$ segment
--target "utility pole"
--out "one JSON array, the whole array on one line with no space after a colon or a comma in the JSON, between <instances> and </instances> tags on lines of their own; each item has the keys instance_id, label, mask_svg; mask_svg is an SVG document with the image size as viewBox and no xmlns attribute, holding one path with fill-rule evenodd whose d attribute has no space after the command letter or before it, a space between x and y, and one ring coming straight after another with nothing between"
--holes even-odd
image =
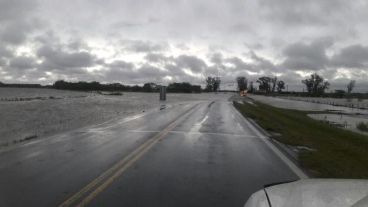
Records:
<instances>
[{"instance_id":1,"label":"utility pole","mask_svg":"<svg viewBox=\"0 0 368 207\"><path fill-rule=\"evenodd\" d=\"M160 89L160 101L165 101L166 99L166 86L162 86L161 84Z\"/></svg>"}]
</instances>

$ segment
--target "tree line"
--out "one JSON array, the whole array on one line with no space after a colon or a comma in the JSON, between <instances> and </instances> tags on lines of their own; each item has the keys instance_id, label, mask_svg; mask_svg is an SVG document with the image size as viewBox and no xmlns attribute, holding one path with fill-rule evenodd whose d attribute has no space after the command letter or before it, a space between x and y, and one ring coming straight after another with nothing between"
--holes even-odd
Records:
<instances>
[{"instance_id":1,"label":"tree line","mask_svg":"<svg viewBox=\"0 0 368 207\"><path fill-rule=\"evenodd\" d=\"M0 82L0 87L9 87L24 88L42 88L43 86L39 84L9 84Z\"/></svg>"},{"instance_id":2,"label":"tree line","mask_svg":"<svg viewBox=\"0 0 368 207\"><path fill-rule=\"evenodd\" d=\"M236 78L237 85L239 91L247 91L251 93L257 92L268 93L274 93L276 92L281 93L285 88L285 82L281 80L280 79L279 81L277 77L272 77L264 76L257 79L256 81L259 85L258 86L258 90L254 87L253 82L254 81L250 81L248 85L248 79L244 76L240 76Z\"/></svg>"},{"instance_id":3,"label":"tree line","mask_svg":"<svg viewBox=\"0 0 368 207\"><path fill-rule=\"evenodd\" d=\"M280 80L276 77L271 77L265 76L259 77L256 81L258 84L258 91L253 85L253 80L248 83L248 79L244 76L238 76L236 80L239 91L247 91L251 93L261 93L265 94L282 93L285 88L286 84L283 80ZM306 93L311 96L320 96L324 95L327 89L329 89L330 83L317 73L312 73L310 77L301 81L305 85L306 89ZM347 95L351 94L356 84L356 80L350 80L346 86L346 90L335 90L334 97L343 97Z\"/></svg>"},{"instance_id":4,"label":"tree line","mask_svg":"<svg viewBox=\"0 0 368 207\"><path fill-rule=\"evenodd\" d=\"M57 80L52 86L52 88L57 89L67 90L90 91L115 91L138 92L159 92L160 85L153 83L146 83L142 86L136 85L131 86L129 85L124 85L120 83L109 83L105 84L94 81L90 82L78 81L80 82L70 82L62 80ZM173 82L175 83L170 83L167 87L167 92L186 93L199 93L202 91L200 85L192 85L186 82L179 83Z\"/></svg>"}]
</instances>

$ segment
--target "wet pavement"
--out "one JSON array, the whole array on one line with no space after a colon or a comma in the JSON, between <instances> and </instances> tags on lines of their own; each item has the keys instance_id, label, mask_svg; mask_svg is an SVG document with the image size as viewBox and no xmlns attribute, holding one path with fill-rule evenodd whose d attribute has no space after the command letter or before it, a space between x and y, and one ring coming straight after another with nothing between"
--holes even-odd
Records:
<instances>
[{"instance_id":1,"label":"wet pavement","mask_svg":"<svg viewBox=\"0 0 368 207\"><path fill-rule=\"evenodd\" d=\"M223 99L217 100L187 102L155 110L114 122L110 122L92 127L87 127L0 151L0 206L60 206L75 206L79 204L83 206L243 206L249 196L266 184L298 179L293 172L268 146L260 135L233 107L231 102Z\"/></svg>"}]
</instances>

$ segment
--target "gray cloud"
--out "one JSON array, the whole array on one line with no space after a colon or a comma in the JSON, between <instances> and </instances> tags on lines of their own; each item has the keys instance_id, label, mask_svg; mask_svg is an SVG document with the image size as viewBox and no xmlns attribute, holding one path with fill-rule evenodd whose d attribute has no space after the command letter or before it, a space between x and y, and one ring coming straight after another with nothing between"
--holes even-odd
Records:
<instances>
[{"instance_id":1,"label":"gray cloud","mask_svg":"<svg viewBox=\"0 0 368 207\"><path fill-rule=\"evenodd\" d=\"M124 40L122 43L125 50L127 50L133 52L143 53L148 52L157 52L165 50L168 48L168 44L166 43L153 43L149 41L133 40Z\"/></svg>"},{"instance_id":2,"label":"gray cloud","mask_svg":"<svg viewBox=\"0 0 368 207\"><path fill-rule=\"evenodd\" d=\"M238 57L234 57L226 59L226 62L234 65L234 69L236 70L243 71L251 71L253 72L258 71L257 68L255 68L253 64L250 64L245 62L241 59Z\"/></svg>"},{"instance_id":3,"label":"gray cloud","mask_svg":"<svg viewBox=\"0 0 368 207\"><path fill-rule=\"evenodd\" d=\"M342 82L343 77L360 80L368 80L367 68L368 50L364 43L368 42L367 31L368 3L363 1L325 0L304 1L300 0L220 1L205 0L199 1L171 1L163 0L151 1L111 0L107 1L95 0L81 0L73 2L73 6L67 1L45 0L0 0L0 60L1 82L6 72L6 81L31 81L48 83L58 78L74 80L123 81L127 83L141 83L150 79L154 81L192 81L198 83L203 82L201 75L220 75L228 85L237 75L245 75L252 79L265 75L278 75L291 83L300 84L301 77L296 71L312 72L316 71L322 74L331 81ZM188 69L196 75L188 74Z\"/></svg>"},{"instance_id":4,"label":"gray cloud","mask_svg":"<svg viewBox=\"0 0 368 207\"><path fill-rule=\"evenodd\" d=\"M283 50L283 54L286 56L286 60L281 64L288 69L303 70L318 70L323 69L329 64L329 60L326 54L326 49L333 45L332 39L326 38L320 39L314 41L309 44L304 43L300 42L292 44L288 46Z\"/></svg>"},{"instance_id":5,"label":"gray cloud","mask_svg":"<svg viewBox=\"0 0 368 207\"><path fill-rule=\"evenodd\" d=\"M145 56L145 58L148 62L155 63L163 62L174 61L174 58L172 57L168 57L162 54L158 53L147 53Z\"/></svg>"},{"instance_id":6,"label":"gray cloud","mask_svg":"<svg viewBox=\"0 0 368 207\"><path fill-rule=\"evenodd\" d=\"M0 45L0 58L5 57L7 57L8 58L13 56L13 52L9 49L7 47L3 46Z\"/></svg>"},{"instance_id":7,"label":"gray cloud","mask_svg":"<svg viewBox=\"0 0 368 207\"><path fill-rule=\"evenodd\" d=\"M25 70L23 69L31 69L36 67L37 65L35 59L31 57L19 56L10 60L9 65L9 67L17 69Z\"/></svg>"},{"instance_id":8,"label":"gray cloud","mask_svg":"<svg viewBox=\"0 0 368 207\"><path fill-rule=\"evenodd\" d=\"M299 26L304 24L313 25L325 25L329 23L334 17L346 12L349 8L351 4L346 4L346 2L342 0L325 0L321 1L317 0L311 0L307 1L299 0L280 0L276 1L272 0L261 0L260 3L263 12L268 19L272 21L277 21L283 24L291 24L295 26ZM317 15L319 14L325 14L323 15Z\"/></svg>"},{"instance_id":9,"label":"gray cloud","mask_svg":"<svg viewBox=\"0 0 368 207\"><path fill-rule=\"evenodd\" d=\"M33 31L41 27L42 23L38 19L33 16L33 13L37 6L37 1L33 1L21 0L17 1L5 0L0 0L0 42L12 45L18 45L22 43L26 40L28 36L32 34Z\"/></svg>"},{"instance_id":10,"label":"gray cloud","mask_svg":"<svg viewBox=\"0 0 368 207\"><path fill-rule=\"evenodd\" d=\"M367 68L368 66L368 48L367 46L357 45L352 45L341 49L341 50L338 54L334 55L331 59L332 64L338 67L357 68Z\"/></svg>"},{"instance_id":11,"label":"gray cloud","mask_svg":"<svg viewBox=\"0 0 368 207\"><path fill-rule=\"evenodd\" d=\"M203 72L207 67L206 63L201 59L195 56L183 55L181 55L177 57L175 61L178 66L179 67L183 68L187 68L191 70L192 72L197 73Z\"/></svg>"},{"instance_id":12,"label":"gray cloud","mask_svg":"<svg viewBox=\"0 0 368 207\"><path fill-rule=\"evenodd\" d=\"M83 52L70 52L64 51L59 48L60 49L55 49L51 47L47 46L42 46L44 47L39 48L37 52L38 57L43 59L42 67L45 69L58 69L77 68L90 67L94 65L96 60L96 57L87 52L81 51Z\"/></svg>"},{"instance_id":13,"label":"gray cloud","mask_svg":"<svg viewBox=\"0 0 368 207\"><path fill-rule=\"evenodd\" d=\"M15 1L11 0L1 0L0 3L0 22L5 22L12 21L23 20L23 18L31 13L33 9L37 6L37 1L27 0L19 0Z\"/></svg>"}]
</instances>

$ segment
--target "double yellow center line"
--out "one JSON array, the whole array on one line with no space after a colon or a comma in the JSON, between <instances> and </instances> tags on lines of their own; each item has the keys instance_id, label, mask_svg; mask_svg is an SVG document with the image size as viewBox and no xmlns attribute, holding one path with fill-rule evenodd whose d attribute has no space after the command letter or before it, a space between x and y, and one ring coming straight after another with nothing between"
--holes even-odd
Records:
<instances>
[{"instance_id":1,"label":"double yellow center line","mask_svg":"<svg viewBox=\"0 0 368 207\"><path fill-rule=\"evenodd\" d=\"M128 155L115 164L110 168L76 193L59 205L59 207L65 207L76 206L81 207L85 206L91 202L96 196L102 192L109 186L129 168L157 143L161 140L173 129L186 117L194 111L194 108L199 105L197 104L187 110L181 114L172 122L165 128L153 137L149 139Z\"/></svg>"}]
</instances>

